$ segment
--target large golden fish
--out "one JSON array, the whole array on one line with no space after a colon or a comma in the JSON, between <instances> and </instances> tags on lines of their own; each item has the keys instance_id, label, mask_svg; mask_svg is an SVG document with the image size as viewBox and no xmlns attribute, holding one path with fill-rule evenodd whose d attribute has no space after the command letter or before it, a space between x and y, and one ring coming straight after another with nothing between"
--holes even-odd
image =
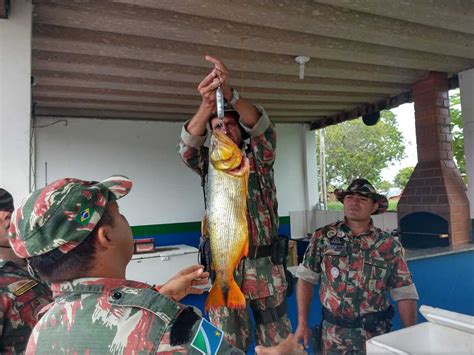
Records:
<instances>
[{"instance_id":1,"label":"large golden fish","mask_svg":"<svg viewBox=\"0 0 474 355\"><path fill-rule=\"evenodd\" d=\"M210 238L212 261L212 266L216 273L216 277L205 303L206 310L223 307L236 308L245 308L246 304L245 297L234 279L234 271L243 256L247 256L249 244L247 218L246 220L249 168L249 161L232 139L220 132L213 132L211 139L211 144L209 156L210 160L208 175L207 194L207 204L206 215L203 222L203 233Z\"/></svg>"}]
</instances>

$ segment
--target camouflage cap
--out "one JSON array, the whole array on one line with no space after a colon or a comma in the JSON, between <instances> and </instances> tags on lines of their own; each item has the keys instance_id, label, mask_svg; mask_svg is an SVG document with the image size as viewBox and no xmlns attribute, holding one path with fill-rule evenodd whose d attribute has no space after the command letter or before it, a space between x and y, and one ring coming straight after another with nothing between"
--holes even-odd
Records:
<instances>
[{"instance_id":1,"label":"camouflage cap","mask_svg":"<svg viewBox=\"0 0 474 355\"><path fill-rule=\"evenodd\" d=\"M378 205L377 210L372 214L374 215L383 213L387 210L388 206L388 200L384 195L378 194L372 184L368 180L364 179L354 179L350 184L346 190L340 189L335 189L334 193L337 199L343 204L344 197L349 194L357 193L361 195L366 196L373 199Z\"/></svg>"},{"instance_id":2,"label":"camouflage cap","mask_svg":"<svg viewBox=\"0 0 474 355\"><path fill-rule=\"evenodd\" d=\"M233 118L237 121L238 124L241 132L241 139L244 140L248 139L250 137L248 133L239 123L240 117L239 113L225 101L224 104L224 114ZM212 127L211 122L214 118L217 118L217 113L215 110L211 115L209 119L210 130L212 131Z\"/></svg>"},{"instance_id":3,"label":"camouflage cap","mask_svg":"<svg viewBox=\"0 0 474 355\"><path fill-rule=\"evenodd\" d=\"M2 211L13 212L14 208L14 203L12 195L7 191L1 188L0 189L0 211Z\"/></svg>"},{"instance_id":4,"label":"camouflage cap","mask_svg":"<svg viewBox=\"0 0 474 355\"><path fill-rule=\"evenodd\" d=\"M14 252L20 257L25 258L41 255L53 250L58 249L65 254L77 247L93 230L101 218L106 208L107 203L117 200L128 194L132 187L132 181L124 176L117 175L100 182L90 181L68 178L58 180L41 189L35 191L13 212L9 233L9 240Z\"/></svg>"}]
</instances>

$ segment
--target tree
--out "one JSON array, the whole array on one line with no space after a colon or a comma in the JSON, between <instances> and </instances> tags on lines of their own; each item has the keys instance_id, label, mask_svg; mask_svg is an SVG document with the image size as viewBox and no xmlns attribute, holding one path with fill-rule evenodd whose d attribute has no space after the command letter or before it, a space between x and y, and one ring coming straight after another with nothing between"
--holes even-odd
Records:
<instances>
[{"instance_id":1,"label":"tree","mask_svg":"<svg viewBox=\"0 0 474 355\"><path fill-rule=\"evenodd\" d=\"M454 158L462 176L465 182L467 182L467 178L465 162L464 147L464 139L463 130L462 113L460 107L460 96L459 89L452 91L450 98L450 104L451 130L453 139L452 143L453 147Z\"/></svg>"},{"instance_id":2,"label":"tree","mask_svg":"<svg viewBox=\"0 0 474 355\"><path fill-rule=\"evenodd\" d=\"M367 126L359 119L349 121L325 128L325 139L327 182L338 187L344 187L354 179L360 177L366 178L375 185L381 182L380 172L389 165L401 160L404 156L404 139L396 124L395 115L389 111L382 111L380 120L375 126ZM319 141L319 135L315 135Z\"/></svg>"},{"instance_id":3,"label":"tree","mask_svg":"<svg viewBox=\"0 0 474 355\"><path fill-rule=\"evenodd\" d=\"M401 169L400 169L394 179L394 185L402 189L404 189L408 182L414 170L414 167L406 167Z\"/></svg>"},{"instance_id":4,"label":"tree","mask_svg":"<svg viewBox=\"0 0 474 355\"><path fill-rule=\"evenodd\" d=\"M386 180L384 180L379 183L375 185L376 189L381 192L386 192L392 187L392 183Z\"/></svg>"}]
</instances>

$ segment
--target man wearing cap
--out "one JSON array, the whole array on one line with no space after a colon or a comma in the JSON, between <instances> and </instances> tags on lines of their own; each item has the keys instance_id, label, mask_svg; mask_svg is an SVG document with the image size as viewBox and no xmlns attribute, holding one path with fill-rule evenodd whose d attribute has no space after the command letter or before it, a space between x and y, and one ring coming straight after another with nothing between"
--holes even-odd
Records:
<instances>
[{"instance_id":1,"label":"man wearing cap","mask_svg":"<svg viewBox=\"0 0 474 355\"><path fill-rule=\"evenodd\" d=\"M322 306L322 320L319 343L324 353L354 353L365 352L365 343L367 339L390 331L394 311L387 297L388 291L396 303L401 320L404 327L416 324L416 302L418 295L406 262L404 256L404 250L400 243L389 234L373 226L371 215L384 213L389 205L386 197L377 193L373 186L365 179L355 179L346 190L337 189L334 194L344 206L345 219L316 230L313 235L302 262L299 266L296 274L298 278L297 291L298 317L297 339L303 339L306 346L309 340L308 316L314 285L320 283L320 299Z\"/></svg>"},{"instance_id":2,"label":"man wearing cap","mask_svg":"<svg viewBox=\"0 0 474 355\"><path fill-rule=\"evenodd\" d=\"M272 245L278 237L278 206L274 181L273 165L275 160L276 138L276 130L265 111L262 107L252 105L239 95L238 91L229 87L229 71L220 60L207 56L206 60L214 64L213 70L201 82L198 87L202 99L201 104L192 119L186 122L183 127L178 147L179 154L187 166L197 173L206 181L209 149L203 145L207 137L206 127L209 122L211 130L224 132L244 151L250 162L250 172L247 201L247 220L249 224L249 250L248 257L242 260L235 272L235 277L251 308L256 321L255 332L256 343L268 346L278 344L291 333L291 325L287 316L286 299L287 284L283 265L272 264L271 251ZM224 307L218 310L209 310L210 320L225 332L228 340L240 349L248 351L252 326L248 310L235 310ZM220 86L230 108L226 110L224 118L219 120L216 115L216 89Z\"/></svg>"},{"instance_id":3,"label":"man wearing cap","mask_svg":"<svg viewBox=\"0 0 474 355\"><path fill-rule=\"evenodd\" d=\"M9 241L15 253L26 260L45 279L51 282L54 301L42 310L42 317L33 330L27 348L26 353L55 353L59 352L105 354L141 353L242 354L240 350L232 347L223 337L223 332L203 319L198 310L182 305L177 302L189 293L202 293L202 289L193 288L207 283L207 274L198 266L188 267L162 286L152 286L139 282L125 280L126 267L133 254L133 240L130 227L126 219L120 212L116 201L128 194L132 187L132 182L124 176L113 176L101 182L94 182L68 178L62 179L32 193L13 214L9 234ZM276 349L257 349L270 354L286 353L294 349L303 354L293 337Z\"/></svg>"},{"instance_id":4,"label":"man wearing cap","mask_svg":"<svg viewBox=\"0 0 474 355\"><path fill-rule=\"evenodd\" d=\"M21 353L25 351L28 340L33 328L38 320L38 314L41 308L52 301L52 297L51 292L48 286L40 281L35 275L31 275L26 269L24 260L19 258L15 255L8 242L7 234L10 223L11 215L14 209L13 199L10 193L5 190L0 188L0 354L6 354Z\"/></svg>"}]
</instances>

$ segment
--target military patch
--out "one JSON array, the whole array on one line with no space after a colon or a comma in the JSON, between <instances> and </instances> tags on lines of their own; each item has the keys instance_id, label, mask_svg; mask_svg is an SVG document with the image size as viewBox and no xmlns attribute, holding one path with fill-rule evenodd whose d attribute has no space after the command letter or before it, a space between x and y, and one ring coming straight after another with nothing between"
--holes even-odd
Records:
<instances>
[{"instance_id":1,"label":"military patch","mask_svg":"<svg viewBox=\"0 0 474 355\"><path fill-rule=\"evenodd\" d=\"M191 346L203 354L209 355L217 353L221 345L224 335L223 331L215 327L211 323L204 319L202 319L197 332L191 344Z\"/></svg>"},{"instance_id":2,"label":"military patch","mask_svg":"<svg viewBox=\"0 0 474 355\"><path fill-rule=\"evenodd\" d=\"M9 288L12 293L17 297L22 295L37 285L38 285L38 282L34 280L21 280L10 285Z\"/></svg>"},{"instance_id":3,"label":"military patch","mask_svg":"<svg viewBox=\"0 0 474 355\"><path fill-rule=\"evenodd\" d=\"M342 231L338 231L337 235L338 235L339 238L343 238L345 235L346 234Z\"/></svg>"},{"instance_id":4,"label":"military patch","mask_svg":"<svg viewBox=\"0 0 474 355\"><path fill-rule=\"evenodd\" d=\"M344 245L328 245L327 248L328 249L338 252L345 253L346 251L346 246Z\"/></svg>"},{"instance_id":5,"label":"military patch","mask_svg":"<svg viewBox=\"0 0 474 355\"><path fill-rule=\"evenodd\" d=\"M340 273L339 269L337 267L333 266L330 271L331 273L331 275L334 279L338 277Z\"/></svg>"},{"instance_id":6,"label":"military patch","mask_svg":"<svg viewBox=\"0 0 474 355\"><path fill-rule=\"evenodd\" d=\"M327 236L330 238L334 237L336 235L336 231L334 230L330 230L327 232Z\"/></svg>"},{"instance_id":7,"label":"military patch","mask_svg":"<svg viewBox=\"0 0 474 355\"><path fill-rule=\"evenodd\" d=\"M345 252L346 250L345 240L343 238L337 237L335 237L331 239L327 248L338 252Z\"/></svg>"},{"instance_id":8,"label":"military patch","mask_svg":"<svg viewBox=\"0 0 474 355\"><path fill-rule=\"evenodd\" d=\"M91 208L87 207L79 212L76 218L76 220L79 224L83 225L87 225L89 222L91 218L94 211Z\"/></svg>"}]
</instances>

